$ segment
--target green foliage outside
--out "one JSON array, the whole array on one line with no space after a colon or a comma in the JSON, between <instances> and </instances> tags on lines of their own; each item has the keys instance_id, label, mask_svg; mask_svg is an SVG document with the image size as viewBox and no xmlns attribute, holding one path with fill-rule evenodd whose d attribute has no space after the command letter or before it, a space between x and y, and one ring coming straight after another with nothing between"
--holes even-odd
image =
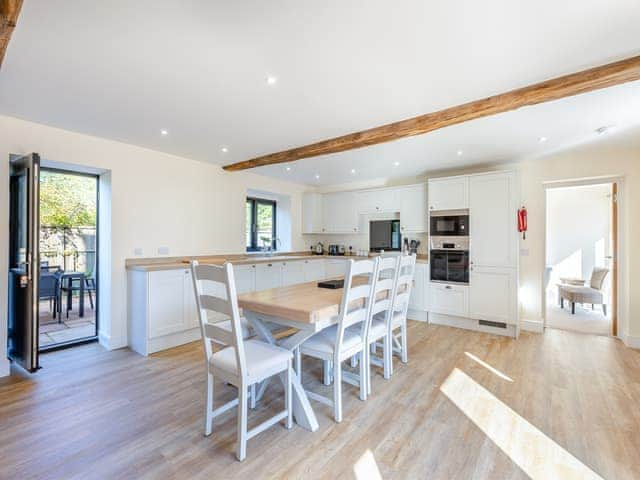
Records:
<instances>
[{"instance_id":1,"label":"green foliage outside","mask_svg":"<svg viewBox=\"0 0 640 480\"><path fill-rule=\"evenodd\" d=\"M70 175L54 172L42 171L40 181L40 222L42 226L66 227L91 226L96 226L96 208L97 186L94 178L76 175Z\"/></svg>"}]
</instances>

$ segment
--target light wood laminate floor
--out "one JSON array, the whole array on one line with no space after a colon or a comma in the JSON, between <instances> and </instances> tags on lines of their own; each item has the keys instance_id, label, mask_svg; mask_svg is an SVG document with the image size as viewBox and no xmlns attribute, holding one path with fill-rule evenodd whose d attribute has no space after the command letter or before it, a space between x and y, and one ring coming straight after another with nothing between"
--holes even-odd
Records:
<instances>
[{"instance_id":1,"label":"light wood laminate floor","mask_svg":"<svg viewBox=\"0 0 640 480\"><path fill-rule=\"evenodd\" d=\"M203 437L204 367L200 343L193 343L145 358L127 350L108 352L94 344L42 355L43 370L30 377L19 374L0 380L0 478L66 478L181 478L375 478L378 471L382 478L491 479L540 477L559 478L578 472L581 479L593 474L616 480L640 477L640 353L606 337L551 330L544 335L524 334L516 340L410 321L408 366L397 362L392 380L385 381L378 370L373 378L373 394L366 403L357 399L357 388L344 385L344 422L333 423L331 408L312 401L321 425L315 434L296 426L290 432L277 425L248 442L248 459L240 464L235 458L236 419L234 410L216 420L213 437ZM250 426L281 408L281 384L273 381L258 409L250 412ZM319 361L304 359L305 385L319 392L327 388L319 385ZM218 403L235 395L232 389L216 383Z\"/></svg>"}]
</instances>

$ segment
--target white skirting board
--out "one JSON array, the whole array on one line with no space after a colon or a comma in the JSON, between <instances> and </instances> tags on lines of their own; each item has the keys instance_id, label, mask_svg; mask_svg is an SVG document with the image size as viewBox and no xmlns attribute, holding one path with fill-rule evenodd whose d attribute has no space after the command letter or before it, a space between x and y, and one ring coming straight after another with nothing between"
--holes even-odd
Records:
<instances>
[{"instance_id":1,"label":"white skirting board","mask_svg":"<svg viewBox=\"0 0 640 480\"><path fill-rule=\"evenodd\" d=\"M10 362L9 360L5 358L1 358L0 361L0 377L4 377L9 375L10 373Z\"/></svg>"},{"instance_id":2,"label":"white skirting board","mask_svg":"<svg viewBox=\"0 0 640 480\"><path fill-rule=\"evenodd\" d=\"M628 347L638 349L640 349L640 336L636 336L628 335L625 338L623 343Z\"/></svg>"},{"instance_id":3,"label":"white skirting board","mask_svg":"<svg viewBox=\"0 0 640 480\"><path fill-rule=\"evenodd\" d=\"M516 338L517 336L517 329L515 325L507 325L506 329L481 325L479 324L478 320L453 316L433 313L429 312L429 323L448 326L481 332L494 334Z\"/></svg>"},{"instance_id":4,"label":"white skirting board","mask_svg":"<svg viewBox=\"0 0 640 480\"><path fill-rule=\"evenodd\" d=\"M102 346L108 350L113 350L127 347L128 343L127 338L114 338L110 336L103 332L98 332L98 340L101 346Z\"/></svg>"},{"instance_id":5,"label":"white skirting board","mask_svg":"<svg viewBox=\"0 0 640 480\"><path fill-rule=\"evenodd\" d=\"M521 329L529 332L540 333L544 333L544 324L542 320L534 320L522 319L520 323Z\"/></svg>"},{"instance_id":6,"label":"white skirting board","mask_svg":"<svg viewBox=\"0 0 640 480\"><path fill-rule=\"evenodd\" d=\"M419 310L409 309L407 313L407 318L411 320L421 321L426 322L428 322L429 317L429 313L428 312L423 310Z\"/></svg>"}]
</instances>

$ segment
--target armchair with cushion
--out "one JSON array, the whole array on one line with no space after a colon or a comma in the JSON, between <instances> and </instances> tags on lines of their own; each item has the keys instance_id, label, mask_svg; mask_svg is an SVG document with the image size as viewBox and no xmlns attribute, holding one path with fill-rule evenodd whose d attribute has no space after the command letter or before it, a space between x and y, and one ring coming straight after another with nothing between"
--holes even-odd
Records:
<instances>
[{"instance_id":1,"label":"armchair with cushion","mask_svg":"<svg viewBox=\"0 0 640 480\"><path fill-rule=\"evenodd\" d=\"M593 271L588 285L577 285L578 282L572 282L575 284L563 283L558 286L560 301L560 305L563 309L565 299L571 303L571 313L575 314L575 303L592 304L592 309L595 304L602 305L602 309L605 316L607 315L607 310L602 289L604 281L609 271L608 269L600 267L595 267Z\"/></svg>"}]
</instances>

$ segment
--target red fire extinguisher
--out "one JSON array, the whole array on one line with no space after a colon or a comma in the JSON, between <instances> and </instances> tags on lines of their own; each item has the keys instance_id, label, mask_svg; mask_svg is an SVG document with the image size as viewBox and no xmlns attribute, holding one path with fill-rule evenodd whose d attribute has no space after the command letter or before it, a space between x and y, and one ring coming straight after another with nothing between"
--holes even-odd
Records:
<instances>
[{"instance_id":1,"label":"red fire extinguisher","mask_svg":"<svg viewBox=\"0 0 640 480\"><path fill-rule=\"evenodd\" d=\"M523 205L518 211L518 231L522 233L524 241L526 239L527 223L527 211L525 207Z\"/></svg>"}]
</instances>

